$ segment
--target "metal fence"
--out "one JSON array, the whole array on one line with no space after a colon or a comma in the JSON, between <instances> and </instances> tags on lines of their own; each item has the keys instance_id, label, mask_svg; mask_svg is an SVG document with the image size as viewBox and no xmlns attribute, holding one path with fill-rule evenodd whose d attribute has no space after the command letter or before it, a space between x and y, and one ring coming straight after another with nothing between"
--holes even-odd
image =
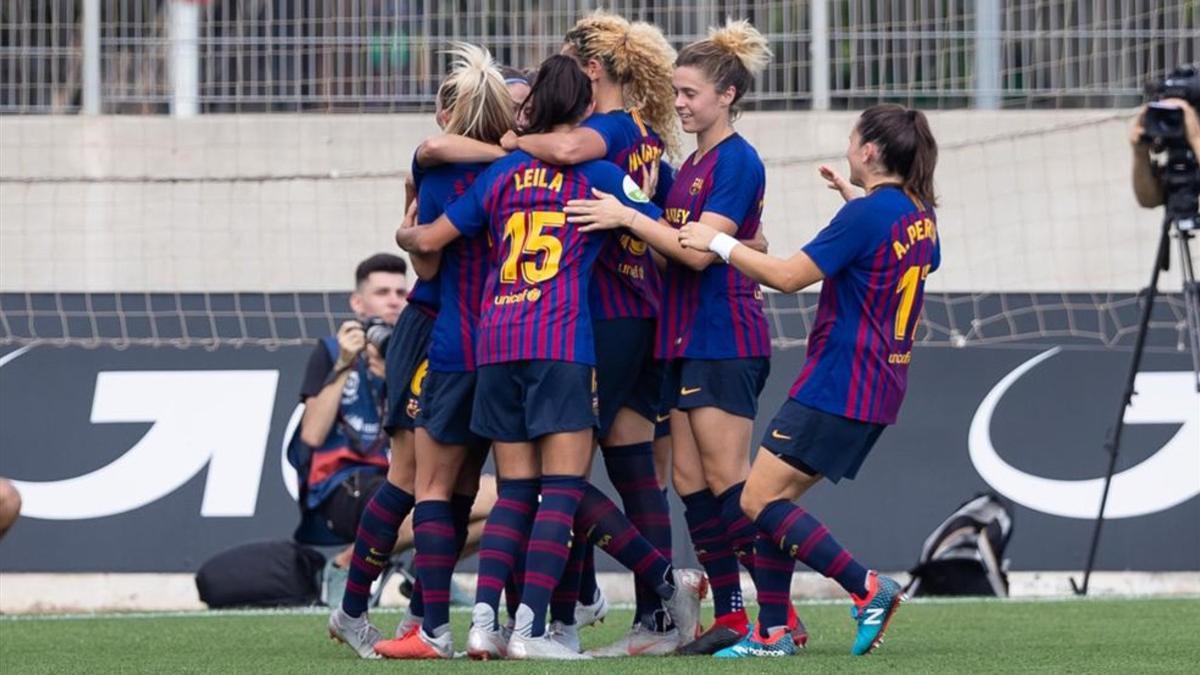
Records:
<instances>
[{"instance_id":1,"label":"metal fence","mask_svg":"<svg viewBox=\"0 0 1200 675\"><path fill-rule=\"evenodd\" d=\"M928 108L987 107L1096 107L1129 105L1140 98L1145 79L1178 63L1200 61L1200 4L1194 0L775 0L756 2L687 1L483 0L6 0L0 4L0 113L165 113L185 95L198 112L427 111L446 61L439 51L453 38L489 46L501 62L530 67L558 48L562 34L580 16L600 4L623 15L656 23L678 48L727 16L750 18L770 39L776 57L748 102L759 109L856 108L870 102L890 100Z\"/></svg>"}]
</instances>

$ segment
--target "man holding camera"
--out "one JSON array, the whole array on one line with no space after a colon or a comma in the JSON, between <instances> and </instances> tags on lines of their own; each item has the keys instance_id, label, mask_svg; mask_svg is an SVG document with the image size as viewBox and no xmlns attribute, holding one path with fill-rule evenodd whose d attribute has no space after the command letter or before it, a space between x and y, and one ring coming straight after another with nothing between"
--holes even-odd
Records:
<instances>
[{"instance_id":1,"label":"man holding camera","mask_svg":"<svg viewBox=\"0 0 1200 675\"><path fill-rule=\"evenodd\" d=\"M1166 200L1163 184L1158 172L1151 162L1151 154L1154 149L1151 139L1155 136L1155 131L1146 129L1146 116L1150 107L1154 106L1159 113L1172 109L1179 110L1182 117L1182 132L1187 144L1191 149L1194 157L1200 158L1200 120L1195 107L1183 98L1166 98L1162 100L1142 107L1132 124L1130 130L1130 140L1133 150L1133 169L1132 176L1135 195L1140 207L1153 208L1163 205Z\"/></svg>"},{"instance_id":2,"label":"man holding camera","mask_svg":"<svg viewBox=\"0 0 1200 675\"><path fill-rule=\"evenodd\" d=\"M343 539L353 540L362 513L375 490L384 482L388 466L388 436L383 430L387 404L384 355L391 330L405 304L407 292L407 263L398 256L380 253L361 262L355 271L356 285L349 302L356 318L343 322L335 336L321 340L310 357L300 394L305 406L299 429L300 439L313 450L305 482L305 508L319 510L329 530Z\"/></svg>"}]
</instances>

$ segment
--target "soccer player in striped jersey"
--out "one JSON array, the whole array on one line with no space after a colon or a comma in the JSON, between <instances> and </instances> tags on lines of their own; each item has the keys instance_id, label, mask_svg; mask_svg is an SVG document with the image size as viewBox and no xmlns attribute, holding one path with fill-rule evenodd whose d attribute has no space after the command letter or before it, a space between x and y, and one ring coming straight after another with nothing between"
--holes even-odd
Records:
<instances>
[{"instance_id":1,"label":"soccer player in striped jersey","mask_svg":"<svg viewBox=\"0 0 1200 675\"><path fill-rule=\"evenodd\" d=\"M596 264L589 301L595 327L599 411L599 440L609 477L621 496L628 518L664 557L671 558L670 516L665 492L656 477L653 444L661 390L661 371L654 361L654 331L659 310L660 276L646 245L631 234L608 238ZM594 111L584 122L567 132L508 135L501 142L507 150L519 149L552 164L569 165L602 158L615 163L645 188L657 176L657 191L645 190L660 205L670 188L673 169L663 163L664 153L680 157L678 121L671 104L670 79L676 54L657 27L599 10L579 20L565 37L562 53L576 59L590 81L595 102ZM608 606L596 583L593 549L578 531L568 567L551 605L551 622L580 628L602 618ZM672 653L681 641L653 588L637 585L634 625L616 644L590 652L593 656L652 655Z\"/></svg>"},{"instance_id":2,"label":"soccer player in striped jersey","mask_svg":"<svg viewBox=\"0 0 1200 675\"><path fill-rule=\"evenodd\" d=\"M583 658L578 648L550 638L545 621L550 595L565 567L577 509L584 529L594 541L610 544L615 557L641 559L640 579L653 579L673 616L687 607L694 615L699 601L696 589L680 587L674 570L600 492L585 482L596 422L593 333L587 300L592 268L606 237L583 233L565 223L564 204L596 187L620 194L624 203L655 218L660 212L629 177L611 163L599 161L568 167L547 164L519 151L493 164L478 177L464 196L449 206L444 215L428 227L402 228L396 235L401 248L423 254L437 252L462 235L473 236L486 231L494 245L477 332L477 385L471 431L493 440L500 479L541 477L541 495L526 495L522 501L500 499L489 520L505 518L508 523L481 541L481 560L512 562L522 532L529 531L522 602L506 655L516 658ZM590 85L572 58L557 55L544 62L527 103L530 131L564 130L582 119L591 105ZM482 634L496 633L496 601L477 604L467 653L483 658L501 655ZM479 591L502 586L509 568L487 571L480 565Z\"/></svg>"},{"instance_id":3,"label":"soccer player in striped jersey","mask_svg":"<svg viewBox=\"0 0 1200 675\"><path fill-rule=\"evenodd\" d=\"M866 190L866 196L856 198L849 184L825 166L821 174L849 200L827 227L790 259L784 260L751 251L703 224L689 224L680 233L681 244L697 251L712 251L760 283L791 294L823 279L815 325L809 337L806 362L788 398L768 427L742 495L741 507L760 529L757 556L760 614L757 628L749 638L720 656L792 654L790 641L781 638L795 559L838 582L851 596L858 633L851 653L863 655L878 645L903 596L898 582L864 567L848 553L813 515L794 503L824 476L832 482L856 476L865 458L887 425L894 424L907 387L907 374L927 276L941 265L933 180L938 147L923 113L887 103L864 110L852 131L848 151L851 183Z\"/></svg>"},{"instance_id":4,"label":"soccer player in striped jersey","mask_svg":"<svg viewBox=\"0 0 1200 675\"><path fill-rule=\"evenodd\" d=\"M716 618L712 628L680 650L685 654L711 654L740 640L749 630L739 582L738 561L753 574L755 529L737 506L749 466L750 438L759 395L768 374L771 347L758 284L709 253L681 248L676 229L696 219L739 239L752 239L759 231L766 172L754 148L732 128L737 104L771 56L765 39L747 21L733 21L680 51L673 77L675 107L685 130L696 134L698 149L681 166L669 195L662 223L636 215L609 198L576 202L567 207L573 222L592 223L589 229L624 226L669 258L656 349L657 356L670 360L667 403L677 411L672 413L674 483L686 506L685 514L698 557L707 572L713 592ZM796 641L807 639L793 611L789 623L796 629Z\"/></svg>"},{"instance_id":5,"label":"soccer player in striped jersey","mask_svg":"<svg viewBox=\"0 0 1200 675\"><path fill-rule=\"evenodd\" d=\"M427 357L432 329L441 304L439 279L435 276L415 282L408 296L408 303L397 320L386 354L387 406L384 427L391 439L387 480L371 497L359 523L341 605L331 613L327 628L331 637L348 645L362 658L379 658L373 646L383 638L370 622L367 613L371 585L387 567L401 524L413 509L416 468L414 426L420 407L419 399L420 385L428 366ZM420 625L423 608L423 592L418 582L410 599L409 613L396 629L397 635L408 634ZM415 218L416 198L424 173L419 148L412 165L413 184L408 187L408 217ZM455 88L448 80L439 89L436 99L436 116L447 121L454 104ZM474 144L501 149L469 139Z\"/></svg>"},{"instance_id":6,"label":"soccer player in striped jersey","mask_svg":"<svg viewBox=\"0 0 1200 675\"><path fill-rule=\"evenodd\" d=\"M487 267L488 245L485 236L459 239L438 254L430 256L412 255L413 265L421 279L439 278L440 308L432 330L427 369L419 381L420 404L415 423L416 477L413 521L417 572L423 596L423 623L397 639L378 642L374 650L385 657L407 659L452 658L453 642L449 622L450 583L453 570L466 537L466 527L489 442L469 432L475 385L475 331ZM462 43L453 45L449 53L454 56L453 70L443 87L454 91L452 108L438 116L446 132L493 145L513 124L513 109L502 75L486 50ZM418 223L432 223L443 213L447 204L464 194L487 164L445 164L425 171L418 193Z\"/></svg>"}]
</instances>

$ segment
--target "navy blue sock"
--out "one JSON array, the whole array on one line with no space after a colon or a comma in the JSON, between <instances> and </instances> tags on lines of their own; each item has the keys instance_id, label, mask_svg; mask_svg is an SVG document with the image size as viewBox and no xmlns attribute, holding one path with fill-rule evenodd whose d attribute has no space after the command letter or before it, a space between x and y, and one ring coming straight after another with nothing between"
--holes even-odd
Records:
<instances>
[{"instance_id":1,"label":"navy blue sock","mask_svg":"<svg viewBox=\"0 0 1200 675\"><path fill-rule=\"evenodd\" d=\"M621 498L625 512L630 521L667 561L671 561L671 536L669 508L665 493L658 484L655 472L652 442L603 448L603 456L609 477ZM661 599L654 589L638 582L635 586L635 620L646 622L660 614L663 607Z\"/></svg>"},{"instance_id":2,"label":"navy blue sock","mask_svg":"<svg viewBox=\"0 0 1200 675\"><path fill-rule=\"evenodd\" d=\"M706 572L713 594L715 617L720 617L744 610L737 559L732 551L721 516L721 505L709 489L681 496L685 509L685 516L698 560Z\"/></svg>"},{"instance_id":3,"label":"navy blue sock","mask_svg":"<svg viewBox=\"0 0 1200 675\"><path fill-rule=\"evenodd\" d=\"M541 501L534 519L526 552L525 582L522 590L521 609L531 610L530 623L524 624L519 609L516 629L527 637L540 637L545 633L546 616L551 596L560 579L570 554L573 524L585 484L584 478L576 476L554 475L542 477Z\"/></svg>"},{"instance_id":4,"label":"navy blue sock","mask_svg":"<svg viewBox=\"0 0 1200 675\"><path fill-rule=\"evenodd\" d=\"M856 561L830 534L826 527L802 508L786 500L778 500L767 505L760 513L756 521L759 528L770 537L770 541L791 557L804 563L814 570L837 581L849 593L862 597L867 593L866 580L868 570Z\"/></svg>"},{"instance_id":5,"label":"navy blue sock","mask_svg":"<svg viewBox=\"0 0 1200 675\"><path fill-rule=\"evenodd\" d=\"M413 508L414 500L413 496L400 488L385 481L370 499L360 518L342 606L344 612L353 617L361 616L367 609L371 585L388 565L397 537L399 526Z\"/></svg>"},{"instance_id":6,"label":"navy blue sock","mask_svg":"<svg viewBox=\"0 0 1200 675\"><path fill-rule=\"evenodd\" d=\"M457 559L457 544L453 519L454 514L450 502L426 500L416 504L413 518L416 569L422 585L423 609L423 628L427 634L434 635L436 630L449 623L450 585L453 572Z\"/></svg>"},{"instance_id":7,"label":"navy blue sock","mask_svg":"<svg viewBox=\"0 0 1200 675\"><path fill-rule=\"evenodd\" d=\"M483 603L498 610L501 595L510 577L517 568L517 557L524 546L538 503L539 479L501 480L498 485L498 500L489 515L484 528L480 546L476 603Z\"/></svg>"}]
</instances>

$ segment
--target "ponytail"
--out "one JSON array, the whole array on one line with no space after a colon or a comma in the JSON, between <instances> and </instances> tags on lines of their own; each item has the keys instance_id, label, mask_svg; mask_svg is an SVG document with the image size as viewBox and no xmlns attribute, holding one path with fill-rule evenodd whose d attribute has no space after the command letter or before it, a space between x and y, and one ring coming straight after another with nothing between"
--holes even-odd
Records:
<instances>
[{"instance_id":1,"label":"ponytail","mask_svg":"<svg viewBox=\"0 0 1200 675\"><path fill-rule=\"evenodd\" d=\"M522 105L522 111L528 121L523 133L529 134L550 132L556 125L577 123L584 118L592 101L591 83L572 57L563 55L554 55L545 60L539 68L530 93Z\"/></svg>"},{"instance_id":2,"label":"ponytail","mask_svg":"<svg viewBox=\"0 0 1200 675\"><path fill-rule=\"evenodd\" d=\"M894 104L880 104L867 109L860 116L856 127L862 143L874 143L879 149L881 162L886 170L901 177L905 191L929 207L937 206L934 184L934 174L937 162L938 148L927 119L923 112Z\"/></svg>"},{"instance_id":3,"label":"ponytail","mask_svg":"<svg viewBox=\"0 0 1200 675\"><path fill-rule=\"evenodd\" d=\"M439 96L446 92L442 100L442 106L450 111L450 118L446 128L447 133L461 135L496 145L504 134L513 127L513 114L511 101L503 75L487 50L467 43L455 42L447 52L453 57L451 74L442 86Z\"/></svg>"}]
</instances>

